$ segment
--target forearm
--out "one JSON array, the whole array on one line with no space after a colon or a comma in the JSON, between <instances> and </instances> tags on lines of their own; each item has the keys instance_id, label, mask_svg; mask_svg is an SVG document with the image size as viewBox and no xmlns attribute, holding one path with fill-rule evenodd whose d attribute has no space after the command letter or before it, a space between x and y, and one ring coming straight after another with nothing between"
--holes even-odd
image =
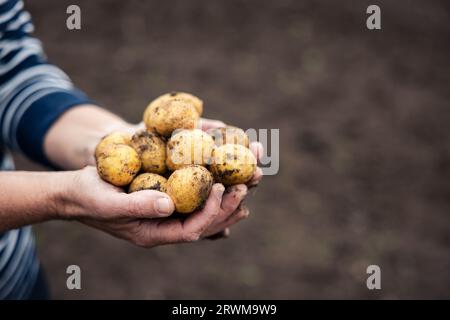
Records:
<instances>
[{"instance_id":1,"label":"forearm","mask_svg":"<svg viewBox=\"0 0 450 320\"><path fill-rule=\"evenodd\" d=\"M82 105L73 108L67 111L54 123L45 136L44 145L44 151L50 161L54 164L62 168L69 169L74 169L81 168L89 164L93 164L94 159L93 156L96 144L105 135L115 130L129 130L133 126L122 119L118 116L102 108L92 105Z\"/></svg>"},{"instance_id":2,"label":"forearm","mask_svg":"<svg viewBox=\"0 0 450 320\"><path fill-rule=\"evenodd\" d=\"M10 229L58 218L58 214L57 210L59 199L63 197L66 181L71 172L0 172L0 233Z\"/></svg>"}]
</instances>

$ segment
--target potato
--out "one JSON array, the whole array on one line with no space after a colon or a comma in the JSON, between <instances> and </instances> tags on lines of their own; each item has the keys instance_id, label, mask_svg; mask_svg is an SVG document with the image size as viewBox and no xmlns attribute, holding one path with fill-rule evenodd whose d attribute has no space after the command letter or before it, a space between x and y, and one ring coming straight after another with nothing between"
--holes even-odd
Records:
<instances>
[{"instance_id":1,"label":"potato","mask_svg":"<svg viewBox=\"0 0 450 320\"><path fill-rule=\"evenodd\" d=\"M191 94L183 92L178 92L174 91L160 96L154 100L153 100L149 106L153 105L157 105L161 104L161 102L172 100L179 100L187 102L193 105L200 116L202 115L203 111L203 101L197 97Z\"/></svg>"},{"instance_id":2,"label":"potato","mask_svg":"<svg viewBox=\"0 0 450 320\"><path fill-rule=\"evenodd\" d=\"M131 139L130 146L134 148L139 155L140 159L142 163L142 168L144 172L163 174L166 170L166 145L163 139L156 133L145 130L140 130L133 135Z\"/></svg>"},{"instance_id":3,"label":"potato","mask_svg":"<svg viewBox=\"0 0 450 320\"><path fill-rule=\"evenodd\" d=\"M128 185L139 171L141 167L141 162L138 154L132 147L121 144L109 144L102 152L97 159L97 169L101 178L110 183L116 186L123 186Z\"/></svg>"},{"instance_id":4,"label":"potato","mask_svg":"<svg viewBox=\"0 0 450 320\"><path fill-rule=\"evenodd\" d=\"M172 199L174 203L176 211L180 213L190 213L199 209L203 206L210 193L213 183L213 178L210 172L204 167L197 165L190 165L174 171L167 181L167 193Z\"/></svg>"},{"instance_id":5,"label":"potato","mask_svg":"<svg viewBox=\"0 0 450 320\"><path fill-rule=\"evenodd\" d=\"M249 138L246 133L241 129L236 127L230 126L226 126L228 127L217 128L207 131L212 137L218 147L225 144L238 144L248 148L249 146Z\"/></svg>"},{"instance_id":6,"label":"potato","mask_svg":"<svg viewBox=\"0 0 450 320\"><path fill-rule=\"evenodd\" d=\"M98 158L103 151L104 151L106 147L112 144L122 144L129 145L131 139L131 135L127 133L121 132L112 132L101 139L101 140L96 147L95 152L95 157Z\"/></svg>"},{"instance_id":7,"label":"potato","mask_svg":"<svg viewBox=\"0 0 450 320\"><path fill-rule=\"evenodd\" d=\"M167 137L171 135L174 130L179 129L194 129L197 125L199 119L199 115L192 103L181 100L162 100L158 103L151 102L144 113L144 122L148 130L156 132L163 136Z\"/></svg>"},{"instance_id":8,"label":"potato","mask_svg":"<svg viewBox=\"0 0 450 320\"><path fill-rule=\"evenodd\" d=\"M182 130L173 135L169 140L167 144L167 161L166 159L167 167L171 170L175 170L187 165L195 164L204 166L210 163L211 154L214 146L214 142L211 136L199 129L194 129L192 130Z\"/></svg>"},{"instance_id":9,"label":"potato","mask_svg":"<svg viewBox=\"0 0 450 320\"><path fill-rule=\"evenodd\" d=\"M129 187L129 193L144 190L154 190L162 192L166 192L167 179L157 174L151 173L144 173L137 176L132 182Z\"/></svg>"},{"instance_id":10,"label":"potato","mask_svg":"<svg viewBox=\"0 0 450 320\"><path fill-rule=\"evenodd\" d=\"M237 184L245 183L249 181L255 172L257 160L251 151L243 146L235 144L226 144L221 146L214 148L211 161L210 169L216 181L221 183L227 186Z\"/></svg>"},{"instance_id":11,"label":"potato","mask_svg":"<svg viewBox=\"0 0 450 320\"><path fill-rule=\"evenodd\" d=\"M183 92L171 92L169 95L171 99L173 99L177 100L177 99L189 102L194 106L200 117L202 115L203 111L203 101L197 97L191 94Z\"/></svg>"}]
</instances>

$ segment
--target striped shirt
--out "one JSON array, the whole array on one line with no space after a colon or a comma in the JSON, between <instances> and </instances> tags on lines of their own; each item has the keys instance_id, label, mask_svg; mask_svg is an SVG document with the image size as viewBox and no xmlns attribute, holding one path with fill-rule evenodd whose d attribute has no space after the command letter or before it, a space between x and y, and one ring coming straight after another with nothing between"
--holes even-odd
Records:
<instances>
[{"instance_id":1,"label":"striped shirt","mask_svg":"<svg viewBox=\"0 0 450 320\"><path fill-rule=\"evenodd\" d=\"M85 94L74 87L69 78L62 70L48 63L39 40L31 35L34 29L30 15L24 8L23 2L19 0L0 0L0 169L7 170L13 170L13 164L8 150L14 150L23 153L32 159L46 165L51 165L44 153L43 145L45 133L64 111L74 106L90 102ZM0 234L0 299L27 299L35 282L39 267L33 236L30 226ZM2 201L2 190L0 190L0 201Z\"/></svg>"}]
</instances>

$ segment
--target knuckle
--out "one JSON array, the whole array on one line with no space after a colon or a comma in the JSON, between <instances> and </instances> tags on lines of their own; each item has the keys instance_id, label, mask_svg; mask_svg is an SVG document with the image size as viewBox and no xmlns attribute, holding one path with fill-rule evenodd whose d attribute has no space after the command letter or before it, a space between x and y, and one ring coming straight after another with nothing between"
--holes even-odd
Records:
<instances>
[{"instance_id":1,"label":"knuckle","mask_svg":"<svg viewBox=\"0 0 450 320\"><path fill-rule=\"evenodd\" d=\"M199 240L200 238L200 233L196 232L188 232L190 233L186 233L183 237L183 241L186 242L195 242Z\"/></svg>"},{"instance_id":2,"label":"knuckle","mask_svg":"<svg viewBox=\"0 0 450 320\"><path fill-rule=\"evenodd\" d=\"M138 236L131 239L131 242L136 245L143 248L151 248L158 244L156 244L156 243L147 237Z\"/></svg>"},{"instance_id":3,"label":"knuckle","mask_svg":"<svg viewBox=\"0 0 450 320\"><path fill-rule=\"evenodd\" d=\"M92 166L87 166L89 165L85 166L80 170L83 172L94 172L96 169Z\"/></svg>"},{"instance_id":4,"label":"knuckle","mask_svg":"<svg viewBox=\"0 0 450 320\"><path fill-rule=\"evenodd\" d=\"M93 204L91 209L91 213L96 217L98 217L101 219L108 220L121 217L121 215L120 208L106 201L102 200L101 201L95 202Z\"/></svg>"},{"instance_id":5,"label":"knuckle","mask_svg":"<svg viewBox=\"0 0 450 320\"><path fill-rule=\"evenodd\" d=\"M228 214L234 211L237 206L238 206L239 202L237 201L229 201L225 203L224 203L223 207L223 211Z\"/></svg>"},{"instance_id":6,"label":"knuckle","mask_svg":"<svg viewBox=\"0 0 450 320\"><path fill-rule=\"evenodd\" d=\"M133 214L139 215L139 216L143 215L144 211L144 209L140 201L137 201L137 199L133 198L129 200L127 208L128 213Z\"/></svg>"},{"instance_id":7,"label":"knuckle","mask_svg":"<svg viewBox=\"0 0 450 320\"><path fill-rule=\"evenodd\" d=\"M141 224L136 224L135 226L129 229L128 234L128 239L129 241L137 246L145 248L150 248L156 246L157 244L151 236L146 230L147 229L143 228Z\"/></svg>"},{"instance_id":8,"label":"knuckle","mask_svg":"<svg viewBox=\"0 0 450 320\"><path fill-rule=\"evenodd\" d=\"M246 208L244 208L240 210L239 214L238 214L240 219L245 219L249 217L250 211Z\"/></svg>"},{"instance_id":9,"label":"knuckle","mask_svg":"<svg viewBox=\"0 0 450 320\"><path fill-rule=\"evenodd\" d=\"M212 223L219 215L221 211L220 206L214 210L213 209L210 213L210 222L208 223ZM203 230L199 232L200 234ZM206 227L203 228L206 229Z\"/></svg>"}]
</instances>

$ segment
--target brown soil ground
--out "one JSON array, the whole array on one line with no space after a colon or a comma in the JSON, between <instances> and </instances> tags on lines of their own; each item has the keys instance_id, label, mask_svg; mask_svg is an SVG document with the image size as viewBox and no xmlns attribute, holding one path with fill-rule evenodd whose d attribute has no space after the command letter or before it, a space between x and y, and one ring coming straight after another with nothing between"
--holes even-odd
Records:
<instances>
[{"instance_id":1,"label":"brown soil ground","mask_svg":"<svg viewBox=\"0 0 450 320\"><path fill-rule=\"evenodd\" d=\"M247 1L148 1L78 0L82 13L82 31L70 31L65 28L66 8L72 1L26 1L35 21L37 35L43 41L50 59L69 73L75 82L102 105L132 121L139 121L144 108L150 99L166 91L185 90L197 94L206 101L206 116L220 119L245 128L280 128L281 168L277 175L267 177L247 201L253 213L249 219L235 227L230 240L142 249L76 223L62 222L45 223L36 228L41 258L49 276L54 297L66 299L79 298L191 298L195 299L226 298L290 299L323 298L448 298L450 290L450 74L449 70L450 8L448 1L376 1L382 10L382 30L374 32L365 28L367 1L269 0ZM82 267L82 291L65 290L65 267L76 263ZM382 271L382 290L374 292L366 288L366 266L378 264ZM20 158L19 168L37 168Z\"/></svg>"}]
</instances>

